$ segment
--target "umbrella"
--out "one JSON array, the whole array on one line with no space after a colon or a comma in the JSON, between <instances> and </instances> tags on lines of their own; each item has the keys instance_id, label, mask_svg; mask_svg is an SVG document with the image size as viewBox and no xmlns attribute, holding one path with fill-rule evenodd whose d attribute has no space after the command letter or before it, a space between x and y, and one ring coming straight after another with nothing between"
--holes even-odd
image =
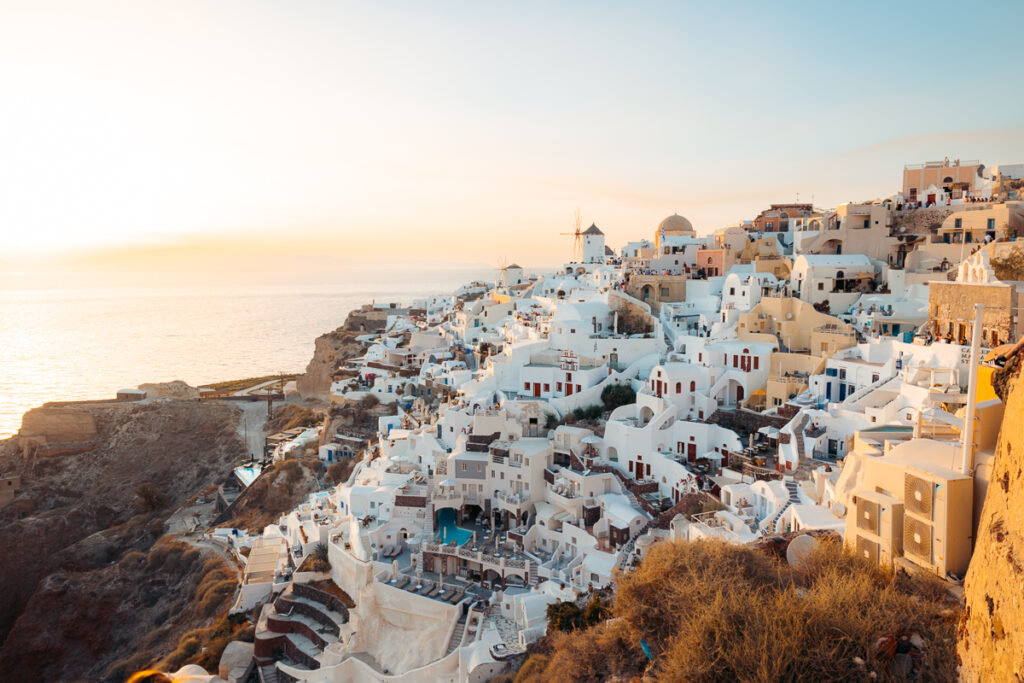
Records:
<instances>
[{"instance_id":1,"label":"umbrella","mask_svg":"<svg viewBox=\"0 0 1024 683\"><path fill-rule=\"evenodd\" d=\"M594 435L590 435L583 438L581 441L586 444L599 444L603 442L603 439Z\"/></svg>"}]
</instances>

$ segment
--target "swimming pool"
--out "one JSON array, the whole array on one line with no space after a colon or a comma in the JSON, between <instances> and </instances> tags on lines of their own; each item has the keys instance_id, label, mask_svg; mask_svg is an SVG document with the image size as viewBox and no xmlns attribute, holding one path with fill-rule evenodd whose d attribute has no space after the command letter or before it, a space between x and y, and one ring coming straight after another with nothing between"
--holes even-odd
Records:
<instances>
[{"instance_id":1,"label":"swimming pool","mask_svg":"<svg viewBox=\"0 0 1024 683\"><path fill-rule=\"evenodd\" d=\"M457 545L461 545L467 542L472 536L472 532L461 528L456 525L456 511L452 508L444 508L438 511L437 518L437 533L436 540L439 542L448 542L455 541Z\"/></svg>"}]
</instances>

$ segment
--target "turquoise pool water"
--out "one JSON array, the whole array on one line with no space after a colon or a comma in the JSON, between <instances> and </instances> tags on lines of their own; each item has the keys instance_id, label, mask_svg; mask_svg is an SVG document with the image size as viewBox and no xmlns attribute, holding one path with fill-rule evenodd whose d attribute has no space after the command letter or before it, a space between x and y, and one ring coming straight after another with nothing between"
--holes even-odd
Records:
<instances>
[{"instance_id":1,"label":"turquoise pool water","mask_svg":"<svg viewBox=\"0 0 1024 683\"><path fill-rule=\"evenodd\" d=\"M448 542L455 541L457 545L461 545L467 542L472 536L472 532L461 528L456 525L456 511L452 508L444 508L438 511L437 520L437 533L436 540L440 542Z\"/></svg>"}]
</instances>

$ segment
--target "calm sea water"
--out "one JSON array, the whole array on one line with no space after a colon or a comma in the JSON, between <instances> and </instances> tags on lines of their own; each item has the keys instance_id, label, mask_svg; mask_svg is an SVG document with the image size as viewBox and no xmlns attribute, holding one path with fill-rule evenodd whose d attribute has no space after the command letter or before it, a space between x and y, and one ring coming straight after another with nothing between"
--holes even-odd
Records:
<instances>
[{"instance_id":1,"label":"calm sea water","mask_svg":"<svg viewBox=\"0 0 1024 683\"><path fill-rule=\"evenodd\" d=\"M494 279L493 270L402 270L340 274L330 282L319 284L180 286L137 289L62 286L55 289L28 289L7 283L0 290L0 438L18 431L24 412L47 401L113 397L118 389L145 383L179 379L193 384L303 370L312 355L316 336L341 325L349 311L370 300L407 302L422 295L447 292L472 279Z\"/></svg>"}]
</instances>

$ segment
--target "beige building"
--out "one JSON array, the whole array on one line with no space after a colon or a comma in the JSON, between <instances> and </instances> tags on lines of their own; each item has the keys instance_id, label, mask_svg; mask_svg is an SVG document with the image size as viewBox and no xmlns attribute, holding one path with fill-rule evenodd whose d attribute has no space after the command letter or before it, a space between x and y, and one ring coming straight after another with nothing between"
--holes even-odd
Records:
<instances>
[{"instance_id":1,"label":"beige building","mask_svg":"<svg viewBox=\"0 0 1024 683\"><path fill-rule=\"evenodd\" d=\"M626 287L626 293L650 305L652 310L656 313L660 312L661 304L667 302L674 302L685 301L688 276L684 275L650 275L634 272L630 274L628 283Z\"/></svg>"},{"instance_id":2,"label":"beige building","mask_svg":"<svg viewBox=\"0 0 1024 683\"><path fill-rule=\"evenodd\" d=\"M795 228L796 219L809 217L814 213L813 204L808 204L794 203L790 204L771 204L769 208L761 212L752 222L751 229L758 232L787 232Z\"/></svg>"},{"instance_id":3,"label":"beige building","mask_svg":"<svg viewBox=\"0 0 1024 683\"><path fill-rule=\"evenodd\" d=\"M764 409L779 408L788 401L808 388L809 376L823 372L825 361L823 356L799 353L774 352L771 357L769 374L765 388Z\"/></svg>"},{"instance_id":4,"label":"beige building","mask_svg":"<svg viewBox=\"0 0 1024 683\"><path fill-rule=\"evenodd\" d=\"M1015 202L999 204L986 204L983 208L959 210L947 216L943 221L937 235L933 237L934 241L944 243L983 243L997 240L1015 238L1024 234L1024 202Z\"/></svg>"},{"instance_id":5,"label":"beige building","mask_svg":"<svg viewBox=\"0 0 1024 683\"><path fill-rule=\"evenodd\" d=\"M931 187L947 191L955 199L962 197L964 193L974 189L983 182L984 165L977 160L965 161L958 160L951 161L947 158L942 161L931 161L921 164L905 165L903 173L903 181L902 194L909 202L935 203L936 196L929 197L924 194Z\"/></svg>"},{"instance_id":6,"label":"beige building","mask_svg":"<svg viewBox=\"0 0 1024 683\"><path fill-rule=\"evenodd\" d=\"M974 305L979 302L985 306L982 316L982 344L989 347L1018 340L1024 332L1020 324L1021 314L1024 310L1024 281L998 279L991 260L1004 258L1019 249L1024 256L1024 248L1011 241L991 244L975 252L960 265L956 282L932 282L929 289L929 323L933 335L961 344L969 344L973 333Z\"/></svg>"},{"instance_id":7,"label":"beige building","mask_svg":"<svg viewBox=\"0 0 1024 683\"><path fill-rule=\"evenodd\" d=\"M815 310L811 304L792 297L765 297L751 311L740 314L737 324L737 335L739 339L753 341L770 341L769 337L778 338L781 352L807 353L828 359L836 351L856 345L856 333L851 326L830 315Z\"/></svg>"},{"instance_id":8,"label":"beige building","mask_svg":"<svg viewBox=\"0 0 1024 683\"><path fill-rule=\"evenodd\" d=\"M13 476L0 478L0 510L12 502L21 485L21 480L20 476Z\"/></svg>"},{"instance_id":9,"label":"beige building","mask_svg":"<svg viewBox=\"0 0 1024 683\"><path fill-rule=\"evenodd\" d=\"M837 208L834 221L813 222L799 236L798 246L802 254L863 254L875 260L894 264L893 256L897 253L898 239L889 235L892 224L892 211L889 203L844 203Z\"/></svg>"}]
</instances>

